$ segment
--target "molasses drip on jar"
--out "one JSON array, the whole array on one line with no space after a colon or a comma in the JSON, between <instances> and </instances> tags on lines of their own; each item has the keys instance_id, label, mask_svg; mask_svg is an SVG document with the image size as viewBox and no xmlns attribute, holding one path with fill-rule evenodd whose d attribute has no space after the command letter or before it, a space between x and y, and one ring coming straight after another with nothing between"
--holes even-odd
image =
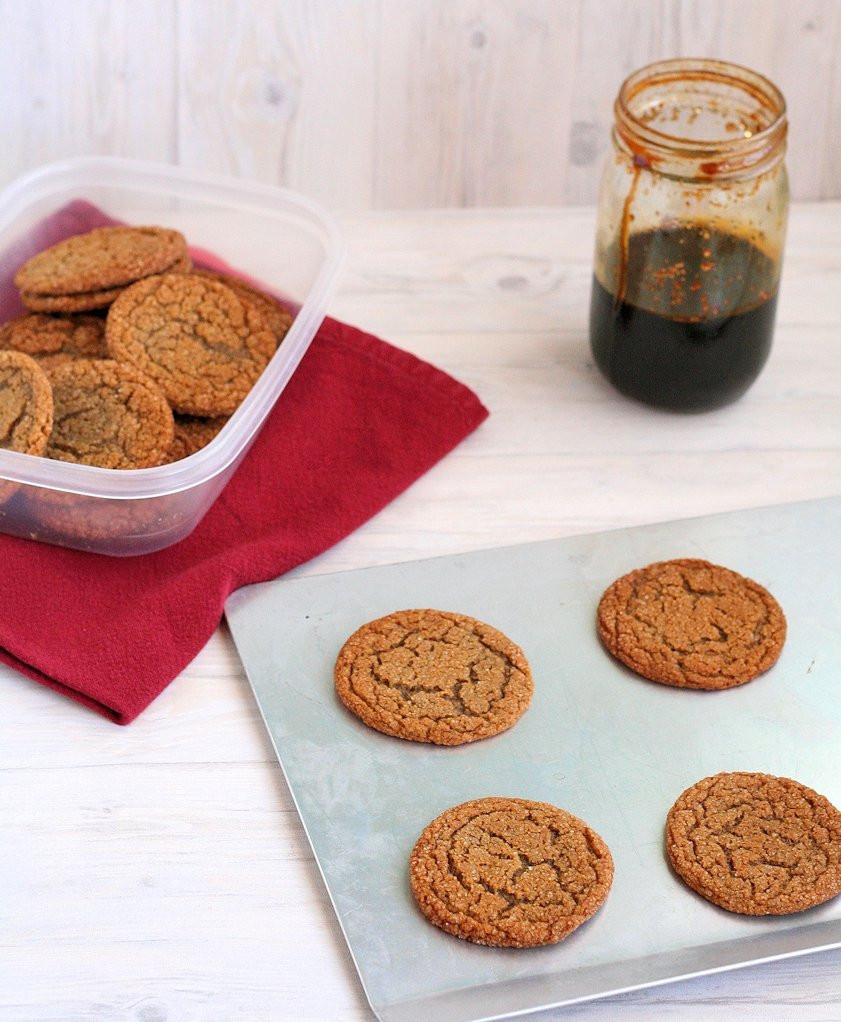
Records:
<instances>
[{"instance_id":1,"label":"molasses drip on jar","mask_svg":"<svg viewBox=\"0 0 841 1022\"><path fill-rule=\"evenodd\" d=\"M784 98L765 77L738 65L704 59L662 61L635 72L622 83L614 108L613 147L605 165L600 192L590 322L590 343L596 365L621 393L652 405L686 411L713 409L738 399L758 377L770 353L788 209L788 189L784 160L787 126Z\"/></svg>"},{"instance_id":2,"label":"molasses drip on jar","mask_svg":"<svg viewBox=\"0 0 841 1022\"><path fill-rule=\"evenodd\" d=\"M606 280L621 281L623 295L615 294L594 275L590 316L591 347L598 367L621 393L649 404L677 410L696 411L727 405L742 395L759 374L770 353L776 305L778 265L747 238L702 225L690 224L629 235L624 269L620 271L620 248L607 252L604 262Z\"/></svg>"}]
</instances>

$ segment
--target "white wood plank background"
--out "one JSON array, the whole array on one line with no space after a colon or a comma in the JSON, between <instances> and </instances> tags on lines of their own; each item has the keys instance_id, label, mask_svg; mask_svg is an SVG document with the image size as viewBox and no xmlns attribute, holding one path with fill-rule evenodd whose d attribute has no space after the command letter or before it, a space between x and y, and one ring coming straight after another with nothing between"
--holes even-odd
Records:
<instances>
[{"instance_id":1,"label":"white wood plank background","mask_svg":"<svg viewBox=\"0 0 841 1022\"><path fill-rule=\"evenodd\" d=\"M82 154L112 154L155 160L293 187L335 209L584 204L594 202L598 170L608 142L613 97L624 74L656 58L704 54L735 60L770 75L787 94L791 123L789 164L795 198L841 198L841 162L836 155L841 121L841 0L422 0L48 0L0 0L0 187L39 163Z\"/></svg>"},{"instance_id":2,"label":"white wood plank background","mask_svg":"<svg viewBox=\"0 0 841 1022\"><path fill-rule=\"evenodd\" d=\"M492 413L485 424L372 520L297 572L309 575L841 493L841 362L836 358L841 325L841 202L799 204L792 213L774 345L768 365L742 401L699 417L662 413L619 398L594 368L585 340L594 218L592 209L353 213L340 220L349 248L348 267L330 313L379 334L456 376L477 392ZM3 666L0 672L0 1022L368 1022L373 1019L228 631L224 624L177 680L129 728L120 728ZM531 1016L525 1022L836 1022L841 1018L841 949L627 994Z\"/></svg>"}]
</instances>

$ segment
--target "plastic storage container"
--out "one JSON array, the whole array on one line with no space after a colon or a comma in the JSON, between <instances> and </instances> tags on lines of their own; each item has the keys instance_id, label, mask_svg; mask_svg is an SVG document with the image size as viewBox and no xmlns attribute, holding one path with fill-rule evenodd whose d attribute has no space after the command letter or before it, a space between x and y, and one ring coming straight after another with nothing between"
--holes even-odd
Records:
<instances>
[{"instance_id":1,"label":"plastic storage container","mask_svg":"<svg viewBox=\"0 0 841 1022\"><path fill-rule=\"evenodd\" d=\"M136 555L162 549L184 538L196 527L238 466L307 349L323 319L338 280L343 248L338 228L318 206L288 190L209 175L194 175L169 166L112 158L82 158L47 165L17 180L0 194L0 302L7 320L17 293L11 280L19 265L38 249L39 225L73 203L88 202L112 219L135 225L155 224L181 230L192 249L202 249L282 299L294 314L293 323L278 350L241 405L212 442L196 453L176 463L137 470L114 470L61 462L0 449L0 532L114 556Z\"/></svg>"}]
</instances>

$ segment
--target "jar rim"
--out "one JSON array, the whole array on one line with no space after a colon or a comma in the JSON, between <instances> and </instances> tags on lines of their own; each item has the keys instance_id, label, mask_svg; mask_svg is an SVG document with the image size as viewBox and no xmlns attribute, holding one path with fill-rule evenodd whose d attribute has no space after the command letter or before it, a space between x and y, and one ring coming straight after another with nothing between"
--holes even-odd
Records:
<instances>
[{"instance_id":1,"label":"jar rim","mask_svg":"<svg viewBox=\"0 0 841 1022\"><path fill-rule=\"evenodd\" d=\"M625 145L645 162L648 151L654 157L680 157L702 159L721 157L727 166L744 171L780 152L787 134L786 102L782 93L767 77L740 64L708 58L676 58L651 63L630 74L621 84L614 106L617 131ZM645 90L660 85L667 85L685 79L725 84L751 97L770 119L766 125L748 135L715 139L694 139L655 128L636 115L632 107L633 99Z\"/></svg>"}]
</instances>

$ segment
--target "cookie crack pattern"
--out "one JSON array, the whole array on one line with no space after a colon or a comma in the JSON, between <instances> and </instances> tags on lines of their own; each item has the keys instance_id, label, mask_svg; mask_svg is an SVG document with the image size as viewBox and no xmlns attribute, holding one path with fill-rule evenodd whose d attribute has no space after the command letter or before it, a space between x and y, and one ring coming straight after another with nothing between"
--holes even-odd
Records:
<instances>
[{"instance_id":1,"label":"cookie crack pattern","mask_svg":"<svg viewBox=\"0 0 841 1022\"><path fill-rule=\"evenodd\" d=\"M605 843L579 819L554 806L518 799L488 798L453 807L430 823L417 842L410 861L411 888L423 912L435 924L453 934L478 942L500 946L532 946L560 940L591 916L606 899L613 873L612 859Z\"/></svg>"},{"instance_id":2,"label":"cookie crack pattern","mask_svg":"<svg viewBox=\"0 0 841 1022\"><path fill-rule=\"evenodd\" d=\"M507 906L500 914L507 912L518 904L514 896L502 886L492 885L486 878L474 872L472 876L468 876L465 870L460 867L451 846L447 852L447 856L450 872L467 894L472 903L467 906L466 913L476 918L481 918L482 913L479 905L475 904L477 890L500 900ZM504 862L504 856L498 855L499 862Z\"/></svg>"},{"instance_id":3,"label":"cookie crack pattern","mask_svg":"<svg viewBox=\"0 0 841 1022\"><path fill-rule=\"evenodd\" d=\"M407 639L390 645L388 649L376 654L373 659L373 672L378 683L384 687L399 693L407 702L411 702L419 693L429 692L431 686L439 691L444 699L450 700L462 715L481 715L480 711L474 711L469 708L461 694L462 690L468 691L472 685L476 689L483 687L476 667L481 661L481 654L471 660L461 661L456 665L458 670L453 676L443 674L430 686L428 671L425 670L426 664L434 655L434 645L422 651L410 650L414 662L401 665L401 676L397 681L393 676L393 664L383 658L397 650L410 648ZM485 647L483 652L489 659L493 659L501 674L498 694L489 693L488 700L492 703L504 697L512 676L511 664ZM413 674L421 680L414 685L405 680L404 674ZM460 679L460 674L465 672L469 677ZM451 639L441 640L456 645Z\"/></svg>"},{"instance_id":4,"label":"cookie crack pattern","mask_svg":"<svg viewBox=\"0 0 841 1022\"><path fill-rule=\"evenodd\" d=\"M527 708L532 692L531 672L522 651L501 633L467 616L437 611L405 611L365 625L346 641L337 659L335 674L337 692L348 707L372 727L399 737L442 744L458 744L490 736L511 726Z\"/></svg>"},{"instance_id":5,"label":"cookie crack pattern","mask_svg":"<svg viewBox=\"0 0 841 1022\"><path fill-rule=\"evenodd\" d=\"M18 351L5 349L0 351L0 447L26 454L39 455L43 454L53 424L54 404L49 382L41 367L28 355ZM0 488L0 504L4 502L17 488L17 484L1 483Z\"/></svg>"},{"instance_id":6,"label":"cookie crack pattern","mask_svg":"<svg viewBox=\"0 0 841 1022\"><path fill-rule=\"evenodd\" d=\"M760 774L739 773L708 777L682 794L670 811L667 823L667 849L672 866L691 888L725 909L746 914L783 914L802 910L841 893L841 814L826 799L792 779Z\"/></svg>"},{"instance_id":7,"label":"cookie crack pattern","mask_svg":"<svg viewBox=\"0 0 841 1022\"><path fill-rule=\"evenodd\" d=\"M680 576L680 584L684 592L689 595L693 601L693 605L696 604L701 597L707 597L715 599L721 595L720 591L708 587L704 587L697 585L693 585L691 579L684 575Z\"/></svg>"},{"instance_id":8,"label":"cookie crack pattern","mask_svg":"<svg viewBox=\"0 0 841 1022\"><path fill-rule=\"evenodd\" d=\"M586 898L590 886L584 885L579 888L565 884L565 875L569 872L570 864L566 849L556 846L555 855L532 851L527 855L514 843L498 834L491 819L484 825L487 814L475 814L453 833L447 854L450 871L467 893L470 901L467 913L481 917L483 902L475 897L478 890L500 900L506 906L498 910L498 918L504 918L519 910L528 912L530 907L561 903L567 910L576 908ZM547 888L545 883L531 897L518 889L518 882L540 868L550 873L554 881L555 889ZM479 846L484 853L482 866L471 860L469 869L462 867L457 859L454 846L468 851ZM529 813L522 822L542 831L549 830L539 821L535 821ZM497 850L489 846L489 839L501 843Z\"/></svg>"},{"instance_id":9,"label":"cookie crack pattern","mask_svg":"<svg viewBox=\"0 0 841 1022\"><path fill-rule=\"evenodd\" d=\"M476 714L469 710L461 694L463 687L475 681L472 676L470 682L456 682L451 693L445 693L445 697L452 705L455 711L456 715L465 716L476 716Z\"/></svg>"},{"instance_id":10,"label":"cookie crack pattern","mask_svg":"<svg viewBox=\"0 0 841 1022\"><path fill-rule=\"evenodd\" d=\"M759 620L756 623L753 630L753 642L756 647L764 641L765 636L769 629L770 621L767 613L763 613Z\"/></svg>"},{"instance_id":11,"label":"cookie crack pattern","mask_svg":"<svg viewBox=\"0 0 841 1022\"><path fill-rule=\"evenodd\" d=\"M160 385L173 408L180 413L209 416L231 414L248 392L276 350L277 340L256 307L219 280L196 274L174 272L147 277L124 290L111 306L106 326L106 342L112 355L149 374Z\"/></svg>"},{"instance_id":12,"label":"cookie crack pattern","mask_svg":"<svg viewBox=\"0 0 841 1022\"><path fill-rule=\"evenodd\" d=\"M136 371L112 361L78 359L52 370L50 376L55 404L54 422L46 453L49 458L110 468L141 468L162 462L172 442L174 432L173 417L163 395L149 379Z\"/></svg>"},{"instance_id":13,"label":"cookie crack pattern","mask_svg":"<svg viewBox=\"0 0 841 1022\"><path fill-rule=\"evenodd\" d=\"M15 417L7 422L3 422L2 429L2 435L0 435L0 443L4 442L11 442L14 437L28 427L32 417L28 412L25 405L19 408Z\"/></svg>"},{"instance_id":14,"label":"cookie crack pattern","mask_svg":"<svg viewBox=\"0 0 841 1022\"><path fill-rule=\"evenodd\" d=\"M55 421L56 426L66 425L74 420L85 418L86 416L95 415L102 406L96 402L90 402L88 403L76 403L72 409L62 410L56 414Z\"/></svg>"},{"instance_id":15,"label":"cookie crack pattern","mask_svg":"<svg viewBox=\"0 0 841 1022\"><path fill-rule=\"evenodd\" d=\"M375 664L375 675L378 682L385 688L398 693L409 703L419 695L429 691L433 688L440 693L441 697L456 706L461 714L474 715L461 696L461 690L472 685L476 686L480 684L475 668L475 662L462 665L468 670L469 678L463 679L447 677L432 686L420 682L414 685L402 680L395 680L392 676L392 665L384 663L382 656L377 656ZM418 663L416 671L423 680L424 670L423 657L415 653L414 655ZM403 670L410 671L407 665Z\"/></svg>"},{"instance_id":16,"label":"cookie crack pattern","mask_svg":"<svg viewBox=\"0 0 841 1022\"><path fill-rule=\"evenodd\" d=\"M699 560L688 559L654 563L618 579L602 594L597 615L600 636L607 649L634 671L652 680L682 687L717 689L743 684L774 665L785 639L785 619L774 597L756 583L728 569Z\"/></svg>"},{"instance_id":17,"label":"cookie crack pattern","mask_svg":"<svg viewBox=\"0 0 841 1022\"><path fill-rule=\"evenodd\" d=\"M75 459L78 453L78 448L72 443L63 442L59 439L53 438L51 444L51 451L54 457L60 454L63 454Z\"/></svg>"}]
</instances>

